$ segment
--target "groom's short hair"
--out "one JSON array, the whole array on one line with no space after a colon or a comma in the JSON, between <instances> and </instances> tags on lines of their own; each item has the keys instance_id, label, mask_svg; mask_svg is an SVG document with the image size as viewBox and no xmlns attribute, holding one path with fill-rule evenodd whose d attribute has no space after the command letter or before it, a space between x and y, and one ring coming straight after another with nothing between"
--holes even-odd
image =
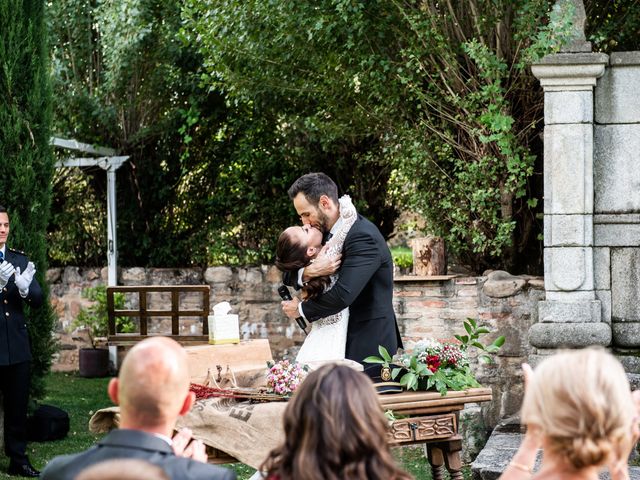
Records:
<instances>
[{"instance_id":1,"label":"groom's short hair","mask_svg":"<svg viewBox=\"0 0 640 480\"><path fill-rule=\"evenodd\" d=\"M291 186L288 191L288 195L293 200L301 192L309 202L313 204L318 204L322 195L326 195L338 205L338 190L334 181L326 174L320 172L316 172L303 175L296 180Z\"/></svg>"}]
</instances>

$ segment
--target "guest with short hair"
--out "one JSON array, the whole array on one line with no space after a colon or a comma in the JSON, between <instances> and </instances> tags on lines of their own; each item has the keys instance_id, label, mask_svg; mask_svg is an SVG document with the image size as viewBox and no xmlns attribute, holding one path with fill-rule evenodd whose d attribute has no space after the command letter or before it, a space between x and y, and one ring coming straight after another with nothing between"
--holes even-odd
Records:
<instances>
[{"instance_id":1,"label":"guest with short hair","mask_svg":"<svg viewBox=\"0 0 640 480\"><path fill-rule=\"evenodd\" d=\"M54 458L42 472L41 478L45 480L66 480L74 478L85 468L105 460L131 458L144 459L162 468L171 479L216 480L232 480L236 478L235 472L208 464L204 445L200 440L191 440L191 432L184 429L171 439L177 419L189 411L195 400L195 395L189 391L189 375L186 352L176 341L165 337L151 337L136 344L125 357L118 377L111 380L108 387L108 393L113 402L120 405L120 429L111 432L94 446L82 453Z\"/></svg>"},{"instance_id":2,"label":"guest with short hair","mask_svg":"<svg viewBox=\"0 0 640 480\"><path fill-rule=\"evenodd\" d=\"M171 480L162 468L147 461L140 459L114 459L98 463L89 467L81 472L74 480Z\"/></svg>"}]
</instances>

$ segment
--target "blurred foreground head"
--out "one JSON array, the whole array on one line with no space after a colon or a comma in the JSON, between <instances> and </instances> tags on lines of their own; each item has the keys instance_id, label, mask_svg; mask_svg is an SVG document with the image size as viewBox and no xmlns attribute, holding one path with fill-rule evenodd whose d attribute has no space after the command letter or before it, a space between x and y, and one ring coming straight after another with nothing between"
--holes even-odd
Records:
<instances>
[{"instance_id":1,"label":"blurred foreground head","mask_svg":"<svg viewBox=\"0 0 640 480\"><path fill-rule=\"evenodd\" d=\"M637 421L636 410L625 371L620 363L611 355L601 349L589 348L580 350L564 352L548 358L538 365L528 383L523 404L521 419L529 428L539 429L542 435L545 452L566 460L571 467L577 470L589 467L605 465L626 455L631 448L632 436L632 423Z\"/></svg>"},{"instance_id":2,"label":"blurred foreground head","mask_svg":"<svg viewBox=\"0 0 640 480\"><path fill-rule=\"evenodd\" d=\"M397 467L390 453L386 437L388 426L370 379L364 374L344 365L330 364L311 372L303 382L288 405L284 415L285 443L271 452L261 469L283 480L310 480L333 479L366 480L403 480L412 478Z\"/></svg>"},{"instance_id":3,"label":"blurred foreground head","mask_svg":"<svg viewBox=\"0 0 640 480\"><path fill-rule=\"evenodd\" d=\"M123 362L117 379L113 379L109 387L110 396L114 402L120 405L122 421L121 427L148 430L173 428L173 424L179 416L187 412L193 403L193 395L189 391L189 375L186 351L172 339L164 337L151 337L136 344L127 354Z\"/></svg>"}]
</instances>

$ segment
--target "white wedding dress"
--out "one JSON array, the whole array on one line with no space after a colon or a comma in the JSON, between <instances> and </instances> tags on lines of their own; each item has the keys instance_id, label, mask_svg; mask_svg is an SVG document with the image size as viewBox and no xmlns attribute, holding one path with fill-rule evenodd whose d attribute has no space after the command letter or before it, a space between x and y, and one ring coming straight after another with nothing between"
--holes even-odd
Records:
<instances>
[{"instance_id":1,"label":"white wedding dress","mask_svg":"<svg viewBox=\"0 0 640 480\"><path fill-rule=\"evenodd\" d=\"M295 361L308 365L313 368L329 362L345 361L346 340L349 316L349 309L346 308L336 314L311 322L311 330L300 349ZM326 256L333 256L341 254L346 236L357 218L357 213L349 196L345 195L339 199L340 217L338 229L327 243L319 255ZM331 281L325 291L330 290L335 284L338 278L339 272L331 276Z\"/></svg>"}]
</instances>

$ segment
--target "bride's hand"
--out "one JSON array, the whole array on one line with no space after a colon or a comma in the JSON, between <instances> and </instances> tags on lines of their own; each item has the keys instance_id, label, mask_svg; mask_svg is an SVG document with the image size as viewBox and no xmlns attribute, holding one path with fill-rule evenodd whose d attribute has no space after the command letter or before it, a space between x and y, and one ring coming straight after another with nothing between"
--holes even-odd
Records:
<instances>
[{"instance_id":1,"label":"bride's hand","mask_svg":"<svg viewBox=\"0 0 640 480\"><path fill-rule=\"evenodd\" d=\"M340 266L341 262L341 254L334 256L319 256L311 263L304 268L303 277L303 281L308 281L313 278L330 275L336 272Z\"/></svg>"},{"instance_id":2,"label":"bride's hand","mask_svg":"<svg viewBox=\"0 0 640 480\"><path fill-rule=\"evenodd\" d=\"M282 301L281 304L283 311L287 317L291 319L295 319L300 317L300 313L298 309L298 306L300 302L298 298L294 298L290 301Z\"/></svg>"}]
</instances>

